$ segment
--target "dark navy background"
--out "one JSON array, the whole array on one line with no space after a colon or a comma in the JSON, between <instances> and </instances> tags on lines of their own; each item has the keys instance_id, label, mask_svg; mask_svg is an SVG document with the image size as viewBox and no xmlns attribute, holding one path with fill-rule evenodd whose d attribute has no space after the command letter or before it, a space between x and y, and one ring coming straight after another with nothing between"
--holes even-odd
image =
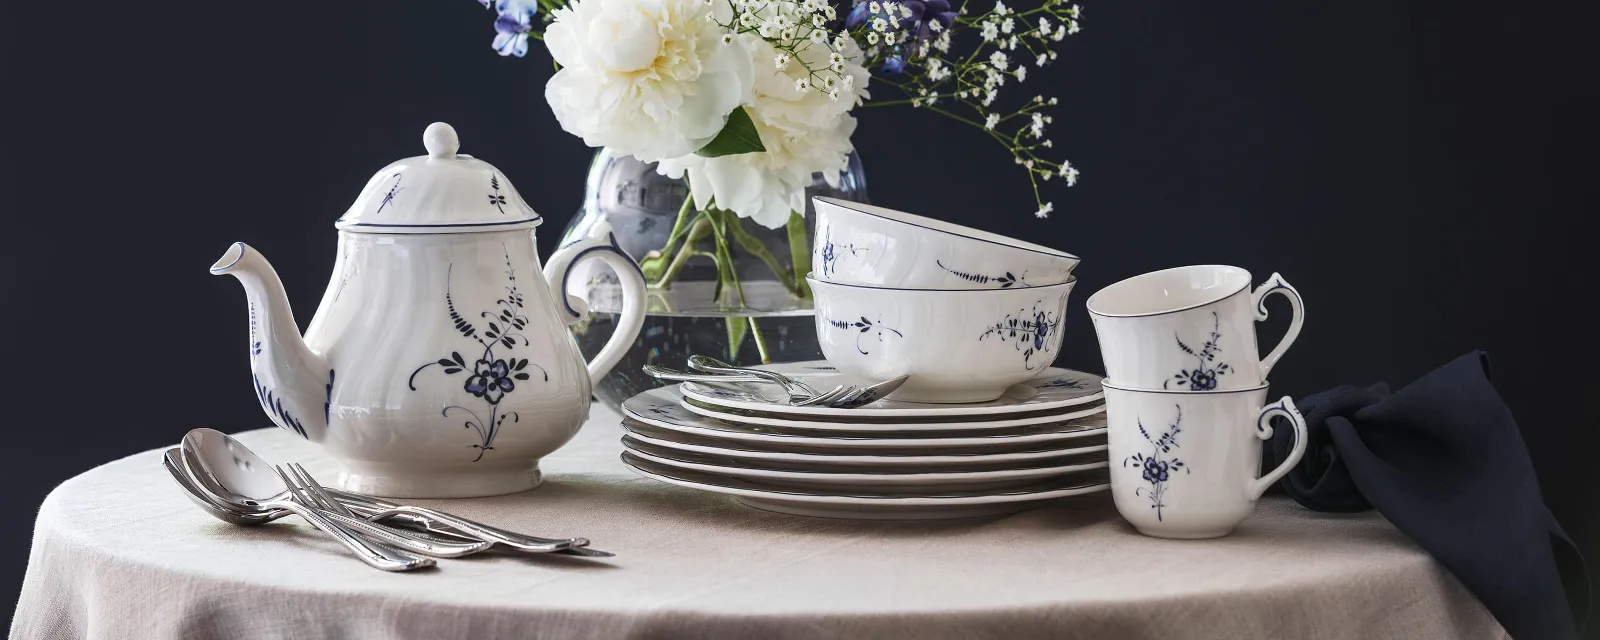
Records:
<instances>
[{"instance_id":1,"label":"dark navy background","mask_svg":"<svg viewBox=\"0 0 1600 640\"><path fill-rule=\"evenodd\" d=\"M1594 405L1593 240L1594 186L1592 17L1580 15L1580 3L1416 0L1368 3L1128 0L1087 5L1083 33L1069 40L1057 64L1006 90L1061 97L1051 138L1084 171L1080 187L1054 190L1055 215L1038 221L1023 175L985 136L931 114L901 107L861 110L857 136L875 202L1060 247L1084 257L1061 364L1099 371L1098 350L1081 302L1095 289L1140 272L1189 263L1236 263L1262 278L1278 270L1305 295L1309 314L1303 335L1273 374L1274 392L1299 396L1341 383L1404 382L1474 347L1492 354L1497 387L1519 419L1549 502L1570 532L1600 560ZM470 0L432 2L194 3L0 3L0 82L11 114L0 137L0 367L5 456L0 466L0 609L13 602L26 563L33 513L53 485L105 461L172 443L196 424L234 431L268 426L249 389L244 296L237 283L205 272L233 240L248 241L274 261L304 327L327 284L336 245L332 225L371 174L391 160L421 153L420 132L436 119L455 124L465 151L499 166L548 222L538 238L546 255L579 202L590 151L558 128L541 95L551 64L537 42L526 60L501 59L490 50L490 16ZM1263 344L1275 342L1286 309L1276 300Z\"/></svg>"}]
</instances>

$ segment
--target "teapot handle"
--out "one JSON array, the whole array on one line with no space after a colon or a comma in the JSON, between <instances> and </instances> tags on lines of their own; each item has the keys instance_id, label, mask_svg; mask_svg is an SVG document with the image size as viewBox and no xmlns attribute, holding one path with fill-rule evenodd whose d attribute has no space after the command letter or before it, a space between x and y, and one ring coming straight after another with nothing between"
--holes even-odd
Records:
<instances>
[{"instance_id":1,"label":"teapot handle","mask_svg":"<svg viewBox=\"0 0 1600 640\"><path fill-rule=\"evenodd\" d=\"M586 364L593 384L598 385L601 378L619 362L642 328L645 317L646 299L645 280L639 265L621 249L608 223L600 222L593 226L585 237L559 248L542 270L551 291L560 304L560 310L568 325L578 324L589 316L589 306L583 299L566 294L566 284L573 268L587 259L599 259L611 267L618 277L623 292L623 308L616 329L599 353Z\"/></svg>"}]
</instances>

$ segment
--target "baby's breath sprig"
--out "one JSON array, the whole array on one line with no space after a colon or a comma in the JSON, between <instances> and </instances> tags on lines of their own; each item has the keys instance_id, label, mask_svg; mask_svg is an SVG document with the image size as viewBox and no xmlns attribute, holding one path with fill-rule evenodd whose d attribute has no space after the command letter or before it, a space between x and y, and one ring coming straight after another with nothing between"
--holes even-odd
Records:
<instances>
[{"instance_id":1,"label":"baby's breath sprig","mask_svg":"<svg viewBox=\"0 0 1600 640\"><path fill-rule=\"evenodd\" d=\"M771 61L756 60L757 72L787 72L793 68L803 69L805 73L795 79L795 90L800 92L821 91L834 101L853 94L856 78L847 72L847 62L850 56L859 57L859 51L847 32L830 30L830 25L838 21L837 9L826 0L706 0L729 3L732 9L732 18L725 22L719 20L713 11L708 18L731 33L724 39L730 42L733 36L752 34L769 44L777 52ZM763 63L771 64L771 69L761 69Z\"/></svg>"},{"instance_id":2,"label":"baby's breath sprig","mask_svg":"<svg viewBox=\"0 0 1600 640\"><path fill-rule=\"evenodd\" d=\"M1043 67L1057 59L1056 45L1081 30L1082 6L1069 0L1044 0L1041 5L1020 11L1007 6L1000 0L982 14L971 15L966 4L953 13L947 0L923 0L910 6L873 0L855 0L855 7L846 21L847 32L868 43L863 65L874 70L874 84L891 86L906 97L899 99L870 101L865 106L909 105L929 110L982 130L1011 153L1016 164L1025 168L1038 206L1037 217L1048 217L1054 206L1040 194L1040 183L1061 179L1068 187L1076 185L1080 172L1069 162L1049 155L1054 143L1044 135L1053 118L1046 111L1059 103L1057 98L1038 95L1015 108L995 107L1007 82L1019 85L1026 81L1031 67Z\"/></svg>"}]
</instances>

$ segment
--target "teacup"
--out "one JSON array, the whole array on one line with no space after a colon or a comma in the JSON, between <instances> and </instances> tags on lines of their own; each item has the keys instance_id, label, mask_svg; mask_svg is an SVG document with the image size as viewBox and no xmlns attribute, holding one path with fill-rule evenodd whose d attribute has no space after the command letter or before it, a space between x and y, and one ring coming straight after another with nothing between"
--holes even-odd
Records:
<instances>
[{"instance_id":1,"label":"teacup","mask_svg":"<svg viewBox=\"0 0 1600 640\"><path fill-rule=\"evenodd\" d=\"M1226 536L1251 513L1260 495L1298 463L1305 452L1307 433L1304 419L1288 396L1266 406L1267 384L1247 389L1205 392L1134 390L1105 383L1112 493L1120 514L1146 536L1179 539L1200 539ZM1274 435L1270 419L1281 416L1290 420L1296 437L1291 453L1277 468L1258 478L1263 441Z\"/></svg>"},{"instance_id":2,"label":"teacup","mask_svg":"<svg viewBox=\"0 0 1600 640\"><path fill-rule=\"evenodd\" d=\"M967 290L1004 289L1061 284L1068 280L1079 259L1069 253L979 230L889 209L818 196L814 200L817 219L812 261L814 275L820 280L837 283L917 289L952 289Z\"/></svg>"},{"instance_id":3,"label":"teacup","mask_svg":"<svg viewBox=\"0 0 1600 640\"><path fill-rule=\"evenodd\" d=\"M1199 391L1254 388L1266 382L1268 372L1294 342L1304 323L1303 301L1297 290L1275 273L1252 291L1250 273L1237 267L1199 264L1147 273L1112 284L1092 295L1086 303L1100 344L1107 380L1127 388ZM1276 292L1288 299L1294 314L1286 334L1268 356L1260 358L1254 324L1268 317L1263 298Z\"/></svg>"},{"instance_id":4,"label":"teacup","mask_svg":"<svg viewBox=\"0 0 1600 640\"><path fill-rule=\"evenodd\" d=\"M807 276L814 295L817 335L824 357L839 370L873 380L886 380L908 374L911 378L887 397L897 400L934 403L964 403L996 400L1012 385L1028 379L1052 364L1059 352L1068 296L1077 280L1043 287L986 290L930 290L874 287L829 283Z\"/></svg>"}]
</instances>

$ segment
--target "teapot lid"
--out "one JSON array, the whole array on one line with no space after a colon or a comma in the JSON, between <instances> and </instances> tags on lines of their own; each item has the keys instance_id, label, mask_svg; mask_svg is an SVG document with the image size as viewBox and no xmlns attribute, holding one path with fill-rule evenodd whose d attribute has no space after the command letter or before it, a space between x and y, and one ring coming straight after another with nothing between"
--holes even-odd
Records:
<instances>
[{"instance_id":1,"label":"teapot lid","mask_svg":"<svg viewBox=\"0 0 1600 640\"><path fill-rule=\"evenodd\" d=\"M355 202L335 224L337 229L357 233L466 233L537 227L543 220L522 198L500 171L491 165L468 155L458 153L459 141L455 130L447 123L435 122L426 128L422 137L427 154L397 161L383 168L368 182Z\"/></svg>"}]
</instances>

